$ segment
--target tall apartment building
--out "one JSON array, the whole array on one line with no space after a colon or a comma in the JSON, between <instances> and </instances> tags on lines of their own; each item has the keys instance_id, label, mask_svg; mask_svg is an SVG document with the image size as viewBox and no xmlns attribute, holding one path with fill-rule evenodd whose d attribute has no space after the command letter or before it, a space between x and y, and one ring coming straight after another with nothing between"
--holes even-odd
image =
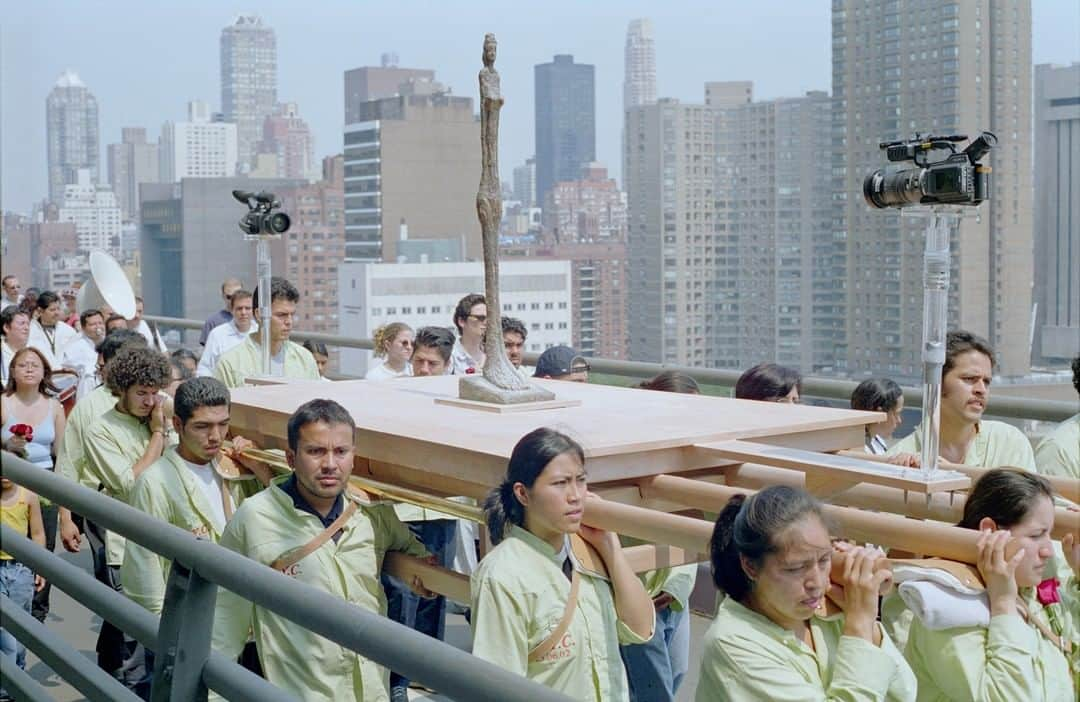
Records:
<instances>
[{"instance_id":1,"label":"tall apartment building","mask_svg":"<svg viewBox=\"0 0 1080 702\"><path fill-rule=\"evenodd\" d=\"M481 169L479 123L473 111L473 99L442 94L405 95L362 103L354 115L356 121L345 124L344 138L345 226L345 258L350 260L397 261L397 242L404 236L423 239L454 239L462 242L466 258L478 260L482 257L480 227L474 206Z\"/></svg>"},{"instance_id":2,"label":"tall apartment building","mask_svg":"<svg viewBox=\"0 0 1080 702\"><path fill-rule=\"evenodd\" d=\"M655 44L652 24L649 19L634 19L628 24L624 52L623 110L634 106L654 103L656 99L656 67Z\"/></svg>"},{"instance_id":3,"label":"tall apartment building","mask_svg":"<svg viewBox=\"0 0 1080 702\"><path fill-rule=\"evenodd\" d=\"M370 263L345 261L338 269L340 335L370 339L378 326L395 321L405 322L414 329L430 325L453 328L452 319L456 302L466 294L484 291L483 266L479 261L456 263ZM538 353L551 346L570 343L573 329L571 313L570 263L566 261L505 261L500 266L500 300L503 306L502 315L519 317L529 329L526 350ZM351 375L363 375L370 366L372 352L356 349L343 349L341 353L341 372Z\"/></svg>"},{"instance_id":4,"label":"tall apartment building","mask_svg":"<svg viewBox=\"0 0 1080 702\"><path fill-rule=\"evenodd\" d=\"M713 366L742 369L763 361L773 361L808 372L830 372L834 365L836 334L844 331L842 271L835 268L832 254L831 185L820 173L830 160L831 100L825 92L811 92L805 97L745 103L743 84L713 84L710 99L716 109L715 247L717 271L714 322Z\"/></svg>"},{"instance_id":5,"label":"tall apartment building","mask_svg":"<svg viewBox=\"0 0 1080 702\"><path fill-rule=\"evenodd\" d=\"M93 182L97 182L99 175L100 141L98 106L96 99L74 71L68 70L59 77L46 101L46 117L49 201L58 205L64 201L65 186L78 182L79 170L87 170Z\"/></svg>"},{"instance_id":6,"label":"tall apartment building","mask_svg":"<svg viewBox=\"0 0 1080 702\"><path fill-rule=\"evenodd\" d=\"M910 137L914 132L941 134L995 132L999 143L985 162L993 167L991 201L963 220L953 240L949 325L986 336L995 347L1001 375L1023 375L1030 369L1029 332L1031 327L1033 263L1031 153L1031 9L1029 0L986 2L871 0L836 0L832 1L834 185L837 201L834 236L846 243L847 329L846 372L852 376L887 375L908 383L919 379L921 367L923 217L902 217L896 212L873 211L862 201L861 186L865 176L886 163L878 142Z\"/></svg>"},{"instance_id":7,"label":"tall apartment building","mask_svg":"<svg viewBox=\"0 0 1080 702\"><path fill-rule=\"evenodd\" d=\"M78 250L86 252L96 249L106 250L116 257L120 253L121 212L113 192L106 186L94 183L89 170L83 169L78 172L76 183L65 186L64 200L59 210L59 221L75 223L76 229Z\"/></svg>"},{"instance_id":8,"label":"tall apartment building","mask_svg":"<svg viewBox=\"0 0 1080 702\"><path fill-rule=\"evenodd\" d=\"M188 105L188 122L165 122L162 127L159 145L160 183L174 183L186 178L217 178L230 177L236 174L238 158L238 125L230 122L213 121L208 104L200 101L191 101Z\"/></svg>"},{"instance_id":9,"label":"tall apartment building","mask_svg":"<svg viewBox=\"0 0 1080 702\"><path fill-rule=\"evenodd\" d=\"M294 188L280 189L274 192L281 199L283 211L291 217L292 223L290 230L271 246L273 271L294 283L302 296L296 310L295 326L306 331L325 333L338 333L338 266L344 257L344 195L340 155L323 159L323 178L317 182Z\"/></svg>"},{"instance_id":10,"label":"tall apartment building","mask_svg":"<svg viewBox=\"0 0 1080 702\"><path fill-rule=\"evenodd\" d=\"M536 165L535 158L529 158L523 165L515 167L512 173L514 198L525 208L533 207L537 204L536 193Z\"/></svg>"},{"instance_id":11,"label":"tall apartment building","mask_svg":"<svg viewBox=\"0 0 1080 702\"><path fill-rule=\"evenodd\" d=\"M718 255L714 216L715 109L701 104L682 104L672 99L660 99L656 104L633 107L626 111L624 159L628 167L623 175L628 198L629 308L630 359L701 366L716 365L710 350L713 339L713 305Z\"/></svg>"},{"instance_id":12,"label":"tall apartment building","mask_svg":"<svg viewBox=\"0 0 1080 702\"><path fill-rule=\"evenodd\" d=\"M246 166L252 164L255 156L255 147L261 136L264 118L272 113L277 101L277 80L276 37L273 29L265 25L260 17L253 15L239 15L233 24L222 30L220 40L221 105L225 120L236 124L239 161Z\"/></svg>"},{"instance_id":13,"label":"tall apartment building","mask_svg":"<svg viewBox=\"0 0 1080 702\"><path fill-rule=\"evenodd\" d=\"M148 143L146 137L146 129L141 127L124 127L121 131L122 138L120 143L109 144L107 148L107 163L109 183L115 195L125 222L137 220L138 212L138 188L140 184L159 182L160 175L159 158L159 145L155 143Z\"/></svg>"},{"instance_id":14,"label":"tall apartment building","mask_svg":"<svg viewBox=\"0 0 1080 702\"><path fill-rule=\"evenodd\" d=\"M402 85L419 82L435 82L435 71L430 69L399 68L396 64L396 57L385 55L381 66L368 66L344 71L344 99L346 124L362 121L359 117L360 111L365 103L385 98L393 97L403 94Z\"/></svg>"},{"instance_id":15,"label":"tall apartment building","mask_svg":"<svg viewBox=\"0 0 1080 702\"><path fill-rule=\"evenodd\" d=\"M276 106L273 114L266 117L263 123L262 136L256 147L257 155L270 154L276 163L275 171L276 177L301 178L313 181L318 177L314 154L314 139L308 124L300 117L297 103L283 103Z\"/></svg>"},{"instance_id":16,"label":"tall apartment building","mask_svg":"<svg viewBox=\"0 0 1080 702\"><path fill-rule=\"evenodd\" d=\"M537 201L543 203L554 182L577 179L583 165L595 161L595 69L594 65L574 63L573 55L556 55L551 63L539 64L534 67L536 190Z\"/></svg>"},{"instance_id":17,"label":"tall apartment building","mask_svg":"<svg viewBox=\"0 0 1080 702\"><path fill-rule=\"evenodd\" d=\"M1080 62L1067 66L1039 65L1035 67L1035 298L1037 309L1033 362L1061 364L1080 352Z\"/></svg>"},{"instance_id":18,"label":"tall apartment building","mask_svg":"<svg viewBox=\"0 0 1080 702\"><path fill-rule=\"evenodd\" d=\"M570 243L604 241L625 241L627 224L626 194L619 189L614 179L608 178L607 169L600 163L585 164L577 180L556 182L549 192L543 207L543 223L545 240L561 243Z\"/></svg>"}]
</instances>

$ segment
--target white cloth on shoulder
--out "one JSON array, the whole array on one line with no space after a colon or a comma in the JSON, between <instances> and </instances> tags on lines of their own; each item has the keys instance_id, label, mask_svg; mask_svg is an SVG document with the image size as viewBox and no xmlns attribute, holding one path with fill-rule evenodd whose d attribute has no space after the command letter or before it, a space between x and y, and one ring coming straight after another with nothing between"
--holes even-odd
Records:
<instances>
[{"instance_id":1,"label":"white cloth on shoulder","mask_svg":"<svg viewBox=\"0 0 1080 702\"><path fill-rule=\"evenodd\" d=\"M893 570L894 582L898 583L898 594L911 612L927 629L936 630L963 627L988 627L990 622L990 610L988 597L984 589L964 585L955 575L944 570L897 563Z\"/></svg>"}]
</instances>

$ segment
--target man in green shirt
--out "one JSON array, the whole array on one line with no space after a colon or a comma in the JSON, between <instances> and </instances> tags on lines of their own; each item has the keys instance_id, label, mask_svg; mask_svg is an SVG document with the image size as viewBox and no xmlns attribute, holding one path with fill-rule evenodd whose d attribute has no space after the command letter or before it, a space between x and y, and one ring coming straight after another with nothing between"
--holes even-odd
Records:
<instances>
[{"instance_id":1,"label":"man in green shirt","mask_svg":"<svg viewBox=\"0 0 1080 702\"><path fill-rule=\"evenodd\" d=\"M270 375L288 378L320 380L317 364L312 354L301 346L289 340L299 296L297 289L285 278L275 277L271 281L270 328L270 346L271 364ZM231 388L243 386L249 377L266 375L262 365L261 332L253 332L244 341L221 356L214 370L214 376ZM254 315L260 329L267 322L262 319L259 308L261 291L257 288L253 296Z\"/></svg>"},{"instance_id":2,"label":"man in green shirt","mask_svg":"<svg viewBox=\"0 0 1080 702\"><path fill-rule=\"evenodd\" d=\"M166 446L166 433L164 399L160 392L171 380L171 368L164 355L145 346L123 347L106 366L104 372L106 385L116 399L115 405L92 423L84 435L85 471L88 480L99 485L106 496L128 503L136 479L161 456ZM103 625L97 647L99 667L114 673L130 690L141 691L149 684L144 665L144 654L141 645L125 634L121 641L114 631ZM123 559L124 539L115 533L106 532L105 543L108 583L117 590L121 589L119 571Z\"/></svg>"},{"instance_id":3,"label":"man in green shirt","mask_svg":"<svg viewBox=\"0 0 1080 702\"><path fill-rule=\"evenodd\" d=\"M1080 412L1067 419L1060 424L1040 442L1035 453L1036 468L1040 474L1080 479ZM1073 386L1080 394L1080 353L1072 360Z\"/></svg>"},{"instance_id":4,"label":"man in green shirt","mask_svg":"<svg viewBox=\"0 0 1080 702\"><path fill-rule=\"evenodd\" d=\"M387 604L379 581L385 553L397 551L435 561L395 514L390 504L362 504L346 492L353 465L355 423L345 408L332 400L316 399L301 405L289 420L287 460L295 472L242 503L222 534L221 545L364 609L384 615ZM224 588L218 589L212 647L234 659L253 631L260 663L268 681L305 701L334 702L341 700L385 702L389 699L386 669Z\"/></svg>"},{"instance_id":5,"label":"man in green shirt","mask_svg":"<svg viewBox=\"0 0 1080 702\"><path fill-rule=\"evenodd\" d=\"M1003 422L981 419L989 400L994 362L994 351L985 339L966 331L948 332L946 343L946 357L942 372L940 412L940 434L939 455L945 460L956 464L989 468L1012 466L1035 472L1035 461L1030 442L1019 429ZM924 424L920 424L912 433L893 446L887 453L893 457L904 453L909 465L917 465L922 446Z\"/></svg>"}]
</instances>

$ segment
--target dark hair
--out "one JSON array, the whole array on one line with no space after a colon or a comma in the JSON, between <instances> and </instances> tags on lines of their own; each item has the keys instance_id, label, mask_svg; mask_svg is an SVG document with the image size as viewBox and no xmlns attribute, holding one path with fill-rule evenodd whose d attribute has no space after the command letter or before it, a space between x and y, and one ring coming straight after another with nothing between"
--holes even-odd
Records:
<instances>
[{"instance_id":1,"label":"dark hair","mask_svg":"<svg viewBox=\"0 0 1080 702\"><path fill-rule=\"evenodd\" d=\"M173 359L193 361L197 364L199 360L199 358L192 350L183 347L175 349L170 355Z\"/></svg>"},{"instance_id":2,"label":"dark hair","mask_svg":"<svg viewBox=\"0 0 1080 702\"><path fill-rule=\"evenodd\" d=\"M36 302L38 297L41 293L40 289L36 287L30 287L24 292L23 299L19 304L22 309L28 313L32 313L36 306Z\"/></svg>"},{"instance_id":3,"label":"dark hair","mask_svg":"<svg viewBox=\"0 0 1080 702\"><path fill-rule=\"evenodd\" d=\"M122 315L113 312L106 320L106 329L112 323L118 321L123 323L126 329L127 321Z\"/></svg>"},{"instance_id":4,"label":"dark hair","mask_svg":"<svg viewBox=\"0 0 1080 702\"><path fill-rule=\"evenodd\" d=\"M104 317L101 311L97 309L88 309L80 314L79 318L80 328L85 327L88 319L94 316L102 316L104 322Z\"/></svg>"},{"instance_id":5,"label":"dark hair","mask_svg":"<svg viewBox=\"0 0 1080 702\"><path fill-rule=\"evenodd\" d=\"M994 521L998 528L1005 529L1013 527L1024 519L1040 496L1053 500L1053 487L1045 477L1017 468L997 468L989 470L978 478L969 491L964 505L963 516L957 526L977 530L981 519L988 517Z\"/></svg>"},{"instance_id":6,"label":"dark hair","mask_svg":"<svg viewBox=\"0 0 1080 702\"><path fill-rule=\"evenodd\" d=\"M1080 353L1072 361L1071 366L1073 377L1073 381L1074 389L1080 394Z\"/></svg>"},{"instance_id":7,"label":"dark hair","mask_svg":"<svg viewBox=\"0 0 1080 702\"><path fill-rule=\"evenodd\" d=\"M298 291L294 285L285 278L274 276L271 280L270 290L271 294L270 300L271 304L275 301L280 299L295 303L299 302L300 296ZM259 309L259 289L257 286L252 296L253 309Z\"/></svg>"},{"instance_id":8,"label":"dark hair","mask_svg":"<svg viewBox=\"0 0 1080 702\"><path fill-rule=\"evenodd\" d=\"M525 509L513 493L514 484L521 483L527 488L531 488L549 463L560 455L569 453L576 457L580 464L584 466L584 452L581 446L568 436L552 428L539 428L527 434L517 442L510 457L505 478L500 485L492 490L485 499L483 506L492 544L498 544L507 534L510 525L524 526Z\"/></svg>"},{"instance_id":9,"label":"dark hair","mask_svg":"<svg viewBox=\"0 0 1080 702\"><path fill-rule=\"evenodd\" d=\"M413 346L413 354L418 347L434 348L438 351L444 362L449 362L455 341L454 333L450 329L442 327L429 326L420 328L415 334Z\"/></svg>"},{"instance_id":10,"label":"dark hair","mask_svg":"<svg viewBox=\"0 0 1080 702\"><path fill-rule=\"evenodd\" d=\"M513 317L501 317L501 328L503 334L510 333L515 333L520 335L523 341L527 339L527 330L525 325L520 319Z\"/></svg>"},{"instance_id":11,"label":"dark hair","mask_svg":"<svg viewBox=\"0 0 1080 702\"><path fill-rule=\"evenodd\" d=\"M642 382L637 386L642 389L689 394L700 394L700 387L694 378L684 372L672 370L667 370L648 380Z\"/></svg>"},{"instance_id":12,"label":"dark hair","mask_svg":"<svg viewBox=\"0 0 1080 702\"><path fill-rule=\"evenodd\" d=\"M107 363L104 369L105 384L114 395L119 396L133 386L140 385L161 389L167 387L171 381L170 363L164 355L146 346L124 345L112 360Z\"/></svg>"},{"instance_id":13,"label":"dark hair","mask_svg":"<svg viewBox=\"0 0 1080 702\"><path fill-rule=\"evenodd\" d=\"M741 557L758 567L766 555L777 552L781 547L778 538L786 529L809 515L815 515L825 522L822 504L803 489L775 484L749 496L736 495L730 499L718 516L710 543L710 551L713 580L718 588L737 601L743 601L752 589L752 583L742 565Z\"/></svg>"},{"instance_id":14,"label":"dark hair","mask_svg":"<svg viewBox=\"0 0 1080 702\"><path fill-rule=\"evenodd\" d=\"M14 319L17 315L24 315L29 317L29 313L25 310L16 305L9 305L0 312L0 333L3 333L2 329L8 327L13 323Z\"/></svg>"},{"instance_id":15,"label":"dark hair","mask_svg":"<svg viewBox=\"0 0 1080 702\"><path fill-rule=\"evenodd\" d=\"M106 363L112 360L121 349L130 345L135 346L147 347L148 343L145 337L133 330L123 329L110 331L103 340L96 345L95 351L102 356L102 360Z\"/></svg>"},{"instance_id":16,"label":"dark hair","mask_svg":"<svg viewBox=\"0 0 1080 702\"><path fill-rule=\"evenodd\" d=\"M229 298L229 308L232 309L237 302L246 299L253 299L253 292L242 289L237 289ZM253 302L253 308L254 306L254 300Z\"/></svg>"},{"instance_id":17,"label":"dark hair","mask_svg":"<svg viewBox=\"0 0 1080 702\"><path fill-rule=\"evenodd\" d=\"M781 399L788 395L793 388L797 388L800 394L802 378L800 373L796 370L773 363L761 363L745 371L738 380L735 386L735 398L740 399L745 399L767 401L773 401Z\"/></svg>"},{"instance_id":18,"label":"dark hair","mask_svg":"<svg viewBox=\"0 0 1080 702\"><path fill-rule=\"evenodd\" d=\"M329 356L326 344L322 342L318 342L310 340L305 340L301 346L313 354L318 354L324 356Z\"/></svg>"},{"instance_id":19,"label":"dark hair","mask_svg":"<svg viewBox=\"0 0 1080 702\"><path fill-rule=\"evenodd\" d=\"M355 421L344 407L335 401L327 399L313 399L300 406L289 419L287 426L287 439L289 449L295 453L298 448L300 430L309 424L321 422L331 425L347 424L354 433L356 426Z\"/></svg>"},{"instance_id":20,"label":"dark hair","mask_svg":"<svg viewBox=\"0 0 1080 702\"><path fill-rule=\"evenodd\" d=\"M230 396L228 388L218 379L210 377L196 377L182 383L176 391L174 399L174 413L184 425L192 417L196 409L204 407L230 406Z\"/></svg>"},{"instance_id":21,"label":"dark hair","mask_svg":"<svg viewBox=\"0 0 1080 702\"><path fill-rule=\"evenodd\" d=\"M16 383L13 370L18 359L29 353L33 353L37 355L43 367L43 376L38 386L38 394L56 396L61 391L52 382L52 373L51 366L44 353L35 347L25 346L13 354L8 370L9 371L8 382L4 389L4 395L13 395L16 390Z\"/></svg>"},{"instance_id":22,"label":"dark hair","mask_svg":"<svg viewBox=\"0 0 1080 702\"><path fill-rule=\"evenodd\" d=\"M35 307L40 310L45 310L54 303L60 303L60 298L56 293L50 290L45 290L38 295L35 302Z\"/></svg>"},{"instance_id":23,"label":"dark hair","mask_svg":"<svg viewBox=\"0 0 1080 702\"><path fill-rule=\"evenodd\" d=\"M478 304L486 304L486 299L484 295L475 293L464 296L457 304L454 314L453 321L459 335L461 334L463 327L463 320L466 320L471 312L472 307ZM458 324L461 319L462 323Z\"/></svg>"},{"instance_id":24,"label":"dark hair","mask_svg":"<svg viewBox=\"0 0 1080 702\"><path fill-rule=\"evenodd\" d=\"M957 356L972 351L976 351L988 357L992 368L996 363L993 349L989 342L983 338L970 332L959 330L946 333L946 354L942 372L942 379L953 367Z\"/></svg>"},{"instance_id":25,"label":"dark hair","mask_svg":"<svg viewBox=\"0 0 1080 702\"><path fill-rule=\"evenodd\" d=\"M886 378L871 378L863 381L856 387L851 396L850 401L852 409L868 411L875 411L888 412L894 410L903 395L902 388L893 380Z\"/></svg>"},{"instance_id":26,"label":"dark hair","mask_svg":"<svg viewBox=\"0 0 1080 702\"><path fill-rule=\"evenodd\" d=\"M183 362L183 359L173 355L168 355L167 360L170 368L178 371L179 377L175 379L183 383L195 377L195 373ZM172 374L170 371L170 382L173 382Z\"/></svg>"},{"instance_id":27,"label":"dark hair","mask_svg":"<svg viewBox=\"0 0 1080 702\"><path fill-rule=\"evenodd\" d=\"M10 274L8 275L3 276L2 280L0 280L0 285L6 285L8 281L9 280L13 279L17 279L17 275Z\"/></svg>"}]
</instances>

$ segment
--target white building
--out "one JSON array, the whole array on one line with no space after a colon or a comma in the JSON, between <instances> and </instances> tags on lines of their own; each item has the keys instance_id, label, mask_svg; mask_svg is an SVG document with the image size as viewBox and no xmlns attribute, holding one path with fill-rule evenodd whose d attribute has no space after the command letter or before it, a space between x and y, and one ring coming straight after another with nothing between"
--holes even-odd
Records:
<instances>
[{"instance_id":1,"label":"white building","mask_svg":"<svg viewBox=\"0 0 1080 702\"><path fill-rule=\"evenodd\" d=\"M58 291L67 288L73 288L75 284L86 280L90 273L88 255L57 255L46 260L44 266L48 290Z\"/></svg>"},{"instance_id":2,"label":"white building","mask_svg":"<svg viewBox=\"0 0 1080 702\"><path fill-rule=\"evenodd\" d=\"M238 153L236 124L212 120L208 104L201 101L191 101L188 105L188 122L165 122L162 127L159 158L161 181L167 183L178 182L184 178L209 177L230 177L236 174Z\"/></svg>"},{"instance_id":3,"label":"white building","mask_svg":"<svg viewBox=\"0 0 1080 702\"><path fill-rule=\"evenodd\" d=\"M114 194L108 186L93 184L91 170L79 169L76 183L66 185L64 189L64 201L59 210L59 221L75 223L76 227L78 249L85 252L94 249L102 249L116 255L120 246L121 224L121 211Z\"/></svg>"},{"instance_id":4,"label":"white building","mask_svg":"<svg viewBox=\"0 0 1080 702\"><path fill-rule=\"evenodd\" d=\"M395 321L405 322L415 329L425 326L453 327L453 314L457 302L467 294L484 291L483 267L481 262L441 263L370 263L345 261L338 266L339 300L339 333L345 336L369 339L380 325ZM503 315L520 318L528 329L526 351L540 352L551 346L572 343L571 265L569 261L500 261L500 295ZM340 365L343 374L363 376L371 365L372 352L356 349L342 349Z\"/></svg>"}]
</instances>

